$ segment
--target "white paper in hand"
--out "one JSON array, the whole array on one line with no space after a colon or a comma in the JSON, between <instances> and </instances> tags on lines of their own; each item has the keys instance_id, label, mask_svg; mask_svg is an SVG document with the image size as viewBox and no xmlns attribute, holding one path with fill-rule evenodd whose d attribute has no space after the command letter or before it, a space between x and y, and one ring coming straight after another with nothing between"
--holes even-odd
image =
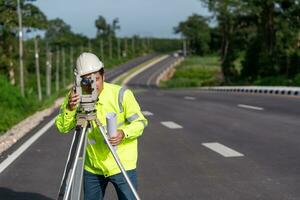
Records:
<instances>
[{"instance_id":1,"label":"white paper in hand","mask_svg":"<svg viewBox=\"0 0 300 200\"><path fill-rule=\"evenodd\" d=\"M116 136L117 132L117 117L116 113L112 112L110 112L106 114L106 119L107 129L108 135L110 138ZM116 151L117 147L118 146L114 146L114 150Z\"/></svg>"}]
</instances>

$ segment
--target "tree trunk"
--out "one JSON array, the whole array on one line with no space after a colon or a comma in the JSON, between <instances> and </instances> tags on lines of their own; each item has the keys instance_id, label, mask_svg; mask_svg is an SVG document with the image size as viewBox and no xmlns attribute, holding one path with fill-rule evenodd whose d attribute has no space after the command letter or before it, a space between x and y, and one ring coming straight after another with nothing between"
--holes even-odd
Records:
<instances>
[{"instance_id":1,"label":"tree trunk","mask_svg":"<svg viewBox=\"0 0 300 200\"><path fill-rule=\"evenodd\" d=\"M223 23L222 30L223 34L222 35L222 47L221 64L221 73L222 79L223 81L226 77L228 69L225 69L225 63L228 56L228 54L230 46L230 38L232 34L233 30L233 25L226 21L224 25Z\"/></svg>"}]
</instances>

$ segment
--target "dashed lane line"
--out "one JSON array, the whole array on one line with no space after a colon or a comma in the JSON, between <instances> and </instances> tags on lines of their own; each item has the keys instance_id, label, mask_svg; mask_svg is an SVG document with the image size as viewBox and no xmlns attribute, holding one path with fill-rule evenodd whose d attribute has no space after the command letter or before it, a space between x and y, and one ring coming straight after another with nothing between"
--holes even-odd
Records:
<instances>
[{"instance_id":1,"label":"dashed lane line","mask_svg":"<svg viewBox=\"0 0 300 200\"><path fill-rule=\"evenodd\" d=\"M261 111L265 109L261 107L259 107L248 105L242 104L238 104L237 106L243 108L257 110Z\"/></svg>"},{"instance_id":2,"label":"dashed lane line","mask_svg":"<svg viewBox=\"0 0 300 200\"><path fill-rule=\"evenodd\" d=\"M165 121L163 122L160 123L168 128L173 129L179 129L184 128L182 126L172 121Z\"/></svg>"},{"instance_id":3,"label":"dashed lane line","mask_svg":"<svg viewBox=\"0 0 300 200\"><path fill-rule=\"evenodd\" d=\"M196 100L196 98L194 97L189 96L185 96L184 99L189 100Z\"/></svg>"},{"instance_id":4,"label":"dashed lane line","mask_svg":"<svg viewBox=\"0 0 300 200\"><path fill-rule=\"evenodd\" d=\"M148 111L142 111L143 115L146 116L153 116L154 114L152 112Z\"/></svg>"},{"instance_id":5,"label":"dashed lane line","mask_svg":"<svg viewBox=\"0 0 300 200\"><path fill-rule=\"evenodd\" d=\"M216 142L212 143L202 143L202 145L220 154L225 157L241 157L245 156L243 154L236 151L226 146Z\"/></svg>"}]
</instances>

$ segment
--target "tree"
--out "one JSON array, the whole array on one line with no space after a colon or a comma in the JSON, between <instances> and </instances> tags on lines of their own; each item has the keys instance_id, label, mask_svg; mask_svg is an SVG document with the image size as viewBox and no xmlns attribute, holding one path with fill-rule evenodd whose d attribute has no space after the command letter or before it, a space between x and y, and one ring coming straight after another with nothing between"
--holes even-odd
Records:
<instances>
[{"instance_id":1,"label":"tree","mask_svg":"<svg viewBox=\"0 0 300 200\"><path fill-rule=\"evenodd\" d=\"M299 16L300 8L300 2L297 0L268 0L266 1L253 0L249 1L245 1L251 12L249 15L251 15L255 18L256 34L252 39L248 48L243 66L242 75L250 80L253 80L259 77L275 76L280 74L283 75L290 76L291 72L298 73L297 64L293 66L290 65L290 59L299 49L297 46L298 37L300 26Z\"/></svg>"},{"instance_id":2,"label":"tree","mask_svg":"<svg viewBox=\"0 0 300 200\"><path fill-rule=\"evenodd\" d=\"M217 20L219 29L221 36L221 42L220 46L221 52L221 65L222 73L224 77L227 81L232 77L236 75L236 71L233 62L237 57L238 53L238 49L240 45L243 33L239 33L241 26L244 25L238 22L237 17L242 16L240 13L247 12L247 7L246 9L242 1L238 0L224 0L220 1L216 0L200 0L203 4L207 6L209 10L213 13L213 17Z\"/></svg>"},{"instance_id":3,"label":"tree","mask_svg":"<svg viewBox=\"0 0 300 200\"><path fill-rule=\"evenodd\" d=\"M294 62L295 55L298 55L299 47L297 47L297 41L299 41L299 20L300 4L299 0L267 0L263 1L259 0L225 0L221 1L215 0L199 0L206 5L209 9L218 23L218 28L222 36L221 49L221 58L222 70L226 79L238 75L235 71L234 62L242 51L246 52L243 63L242 76L250 81L252 81L259 77L273 76L284 73L289 75L293 67L290 62ZM294 65L298 66L299 64Z\"/></svg>"},{"instance_id":4,"label":"tree","mask_svg":"<svg viewBox=\"0 0 300 200\"><path fill-rule=\"evenodd\" d=\"M116 36L116 31L120 29L119 20L118 18L113 19L112 24L107 23L106 19L102 16L101 15L95 20L95 24L97 31L96 37L107 38L110 36L112 36L114 39Z\"/></svg>"},{"instance_id":5,"label":"tree","mask_svg":"<svg viewBox=\"0 0 300 200\"><path fill-rule=\"evenodd\" d=\"M175 33L181 33L185 38L191 42L191 47L195 52L196 54L201 55L207 54L209 50L210 34L210 29L208 25L207 20L205 17L195 14L191 16L185 21L181 22L180 22L178 26L174 28Z\"/></svg>"},{"instance_id":6,"label":"tree","mask_svg":"<svg viewBox=\"0 0 300 200\"><path fill-rule=\"evenodd\" d=\"M15 61L16 57L16 42L18 30L17 2L17 1L4 0L0 0L0 35L1 57L0 70L6 72L9 76L10 81L13 85L15 83L14 68ZM39 8L31 4L25 4L26 0L20 0L20 4L22 8L23 22L23 27L29 31L32 29L44 29L47 23L47 19L45 15L39 10Z\"/></svg>"},{"instance_id":7,"label":"tree","mask_svg":"<svg viewBox=\"0 0 300 200\"><path fill-rule=\"evenodd\" d=\"M57 45L62 46L69 45L71 41L70 42L70 37L71 37L73 33L72 33L70 25L66 24L62 19L58 18L54 19L49 21L47 30L45 34L45 38L49 43L50 44L55 46Z\"/></svg>"},{"instance_id":8,"label":"tree","mask_svg":"<svg viewBox=\"0 0 300 200\"><path fill-rule=\"evenodd\" d=\"M98 37L102 37L107 38L110 32L110 26L106 21L106 20L103 16L99 16L97 20L95 21L95 25L97 29L97 33L96 36Z\"/></svg>"}]
</instances>

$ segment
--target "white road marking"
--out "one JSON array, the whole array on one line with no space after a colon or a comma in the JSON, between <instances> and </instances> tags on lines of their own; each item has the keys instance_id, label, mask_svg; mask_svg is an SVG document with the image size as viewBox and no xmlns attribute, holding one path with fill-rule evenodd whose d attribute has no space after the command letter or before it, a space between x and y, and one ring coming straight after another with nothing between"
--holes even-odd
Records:
<instances>
[{"instance_id":1,"label":"white road marking","mask_svg":"<svg viewBox=\"0 0 300 200\"><path fill-rule=\"evenodd\" d=\"M195 100L197 98L189 96L185 96L184 99L189 100Z\"/></svg>"},{"instance_id":2,"label":"white road marking","mask_svg":"<svg viewBox=\"0 0 300 200\"><path fill-rule=\"evenodd\" d=\"M236 106L243 108L251 109L256 110L260 110L260 111L265 109L261 107L259 107L253 106L241 104L239 104Z\"/></svg>"},{"instance_id":3,"label":"white road marking","mask_svg":"<svg viewBox=\"0 0 300 200\"><path fill-rule=\"evenodd\" d=\"M244 156L244 155L234 150L219 143L202 143L202 145L220 154L225 157L240 157Z\"/></svg>"},{"instance_id":4,"label":"white road marking","mask_svg":"<svg viewBox=\"0 0 300 200\"><path fill-rule=\"evenodd\" d=\"M161 124L171 129L179 129L184 128L182 126L174 122L170 121L164 121L166 122L161 122Z\"/></svg>"},{"instance_id":5,"label":"white road marking","mask_svg":"<svg viewBox=\"0 0 300 200\"><path fill-rule=\"evenodd\" d=\"M0 173L1 173L25 151L29 147L41 136L54 124L55 118L54 118L43 127L35 134L23 144L14 152L10 155L1 163L0 164Z\"/></svg>"},{"instance_id":6,"label":"white road marking","mask_svg":"<svg viewBox=\"0 0 300 200\"><path fill-rule=\"evenodd\" d=\"M149 111L142 111L143 115L146 116L153 116L154 114Z\"/></svg>"}]
</instances>

